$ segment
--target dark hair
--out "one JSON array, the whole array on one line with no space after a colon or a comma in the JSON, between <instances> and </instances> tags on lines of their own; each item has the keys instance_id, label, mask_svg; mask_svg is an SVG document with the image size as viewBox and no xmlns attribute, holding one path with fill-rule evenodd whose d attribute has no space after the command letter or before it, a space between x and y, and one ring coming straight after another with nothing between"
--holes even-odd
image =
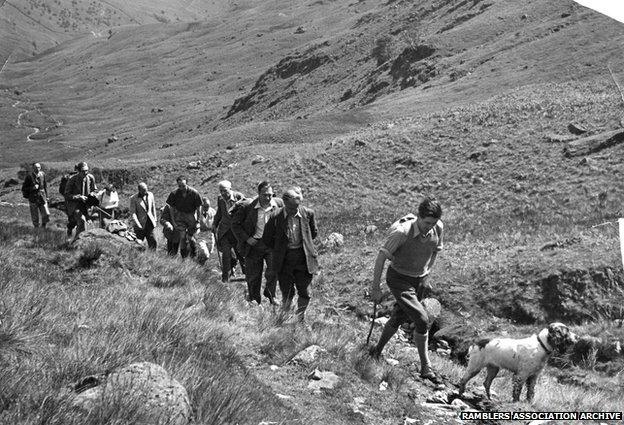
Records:
<instances>
[{"instance_id":1,"label":"dark hair","mask_svg":"<svg viewBox=\"0 0 624 425\"><path fill-rule=\"evenodd\" d=\"M271 186L270 182L266 180L262 181L258 184L257 189L258 193L259 193L263 190Z\"/></svg>"},{"instance_id":2,"label":"dark hair","mask_svg":"<svg viewBox=\"0 0 624 425\"><path fill-rule=\"evenodd\" d=\"M430 197L426 197L420 204L418 208L418 213L419 217L424 218L430 217L440 219L442 215L442 209L438 201Z\"/></svg>"},{"instance_id":3,"label":"dark hair","mask_svg":"<svg viewBox=\"0 0 624 425\"><path fill-rule=\"evenodd\" d=\"M176 178L176 182L178 182L182 180L187 181L187 179L185 175L180 175Z\"/></svg>"}]
</instances>

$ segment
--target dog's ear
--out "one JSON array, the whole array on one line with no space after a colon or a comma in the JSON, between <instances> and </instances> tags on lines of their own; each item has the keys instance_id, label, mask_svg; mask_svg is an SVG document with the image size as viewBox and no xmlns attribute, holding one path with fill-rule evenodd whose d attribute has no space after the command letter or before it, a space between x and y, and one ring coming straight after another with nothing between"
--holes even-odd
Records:
<instances>
[{"instance_id":1,"label":"dog's ear","mask_svg":"<svg viewBox=\"0 0 624 425\"><path fill-rule=\"evenodd\" d=\"M560 323L551 323L548 328L548 341L551 346L557 351L562 352L566 350L568 345L569 337L570 332L567 326Z\"/></svg>"}]
</instances>

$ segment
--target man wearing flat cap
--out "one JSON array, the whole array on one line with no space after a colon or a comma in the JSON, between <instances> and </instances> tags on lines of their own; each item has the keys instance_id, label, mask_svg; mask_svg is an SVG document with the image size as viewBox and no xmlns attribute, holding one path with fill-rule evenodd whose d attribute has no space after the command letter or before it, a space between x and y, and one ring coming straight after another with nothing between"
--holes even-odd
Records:
<instances>
[{"instance_id":1,"label":"man wearing flat cap","mask_svg":"<svg viewBox=\"0 0 624 425\"><path fill-rule=\"evenodd\" d=\"M282 307L284 311L289 311L296 291L298 296L296 314L299 322L304 323L304 315L310 301L309 287L314 273L318 270L317 252L312 241L317 237L317 229L314 211L304 206L300 205L303 198L301 188L294 186L284 192L282 198L284 206L273 213L266 224L263 236L263 243L273 250L273 265L278 277L279 285L283 298Z\"/></svg>"}]
</instances>

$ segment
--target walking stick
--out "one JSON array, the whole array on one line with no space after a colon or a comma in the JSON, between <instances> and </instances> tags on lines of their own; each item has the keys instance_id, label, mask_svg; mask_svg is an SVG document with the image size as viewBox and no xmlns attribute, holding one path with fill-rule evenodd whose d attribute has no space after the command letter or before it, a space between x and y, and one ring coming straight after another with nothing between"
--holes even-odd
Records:
<instances>
[{"instance_id":1,"label":"walking stick","mask_svg":"<svg viewBox=\"0 0 624 425\"><path fill-rule=\"evenodd\" d=\"M374 302L373 313L373 315L370 328L368 334L366 342L367 346L369 344L372 333L375 324L376 312L377 308L377 304L378 303Z\"/></svg>"}]
</instances>

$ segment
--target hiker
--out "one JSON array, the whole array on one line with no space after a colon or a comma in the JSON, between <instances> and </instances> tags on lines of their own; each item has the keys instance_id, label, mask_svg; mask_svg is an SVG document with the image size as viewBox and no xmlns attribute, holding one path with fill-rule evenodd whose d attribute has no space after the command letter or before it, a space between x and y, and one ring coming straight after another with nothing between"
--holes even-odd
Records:
<instances>
[{"instance_id":1,"label":"hiker","mask_svg":"<svg viewBox=\"0 0 624 425\"><path fill-rule=\"evenodd\" d=\"M170 193L166 202L172 209L172 223L175 231L179 233L180 243L180 252L183 259L188 256L195 257L196 253L196 234L198 233L200 226L199 218L201 213L202 199L197 190L187 185L187 180L185 176L179 176L176 180L178 188Z\"/></svg>"},{"instance_id":2,"label":"hiker","mask_svg":"<svg viewBox=\"0 0 624 425\"><path fill-rule=\"evenodd\" d=\"M208 198L203 198L203 202L200 217L200 227L198 236L197 251L197 259L200 264L204 264L213 252L215 245L215 239L213 231L214 223L214 218L217 212L210 206L210 202Z\"/></svg>"},{"instance_id":3,"label":"hiker","mask_svg":"<svg viewBox=\"0 0 624 425\"><path fill-rule=\"evenodd\" d=\"M257 197L250 199L244 199L236 203L233 209L232 218L232 231L237 239L239 252L245 257L245 274L248 287L248 302L256 301L259 305L261 301L261 284L264 265L266 263L265 277L266 281L265 288L262 294L267 298L271 304L275 304L275 297L277 278L273 267L272 252L262 241L263 232L267 221L271 214L283 206L282 199L274 198L273 189L268 181L262 181L257 188Z\"/></svg>"},{"instance_id":4,"label":"hiker","mask_svg":"<svg viewBox=\"0 0 624 425\"><path fill-rule=\"evenodd\" d=\"M34 227L41 227L45 228L50 218L50 213L48 203L48 197L46 175L41 169L40 163L33 163L32 168L30 173L26 175L25 179L22 186L22 193L24 198L28 199L29 203L31 217ZM41 215L41 224L40 222Z\"/></svg>"},{"instance_id":5,"label":"hiker","mask_svg":"<svg viewBox=\"0 0 624 425\"><path fill-rule=\"evenodd\" d=\"M414 340L419 353L421 368L420 374L422 378L434 380L438 379L431 367L428 355L428 315L420 301L431 289L428 277L436 259L437 253L443 249L443 225L441 221L442 210L439 202L426 197L419 205L417 218L412 213L402 218L391 227L387 240L379 252L375 263L370 297L375 304L381 301L380 281L386 260L391 261L386 273L386 282L396 301L390 318L384 327L377 345L370 349L370 353L373 358L379 358L385 345L397 331L400 325L406 321L414 322Z\"/></svg>"},{"instance_id":6,"label":"hiker","mask_svg":"<svg viewBox=\"0 0 624 425\"><path fill-rule=\"evenodd\" d=\"M172 208L168 204L164 204L166 205L161 209L161 215L160 222L163 227L163 234L167 242L167 251L168 255L172 256L176 256L178 252L180 241L180 233L174 231L174 227L172 219Z\"/></svg>"},{"instance_id":7,"label":"hiker","mask_svg":"<svg viewBox=\"0 0 624 425\"><path fill-rule=\"evenodd\" d=\"M224 180L218 183L220 195L217 199L217 208L214 220L214 226L216 237L216 242L217 248L221 253L222 282L227 283L235 274L234 270L238 261L240 263L242 272L245 273L244 264L244 258L239 252L236 238L231 230L232 218L231 212L236 203L244 198L244 194L232 190L232 185L230 181Z\"/></svg>"},{"instance_id":8,"label":"hiker","mask_svg":"<svg viewBox=\"0 0 624 425\"><path fill-rule=\"evenodd\" d=\"M99 207L99 214L100 227L103 228L105 227L104 219L115 219L116 211L118 207L119 203L119 199L118 194L114 185L112 184L107 184L104 190L100 191L97 195L100 204Z\"/></svg>"},{"instance_id":9,"label":"hiker","mask_svg":"<svg viewBox=\"0 0 624 425\"><path fill-rule=\"evenodd\" d=\"M154 230L156 226L157 218L153 193L149 192L146 183L140 182L138 185L138 193L134 194L130 199L130 206L129 210L137 239L142 240L146 239L149 248L154 251L157 247L157 243L154 234Z\"/></svg>"},{"instance_id":10,"label":"hiker","mask_svg":"<svg viewBox=\"0 0 624 425\"><path fill-rule=\"evenodd\" d=\"M299 322L304 323L304 315L310 301L309 286L312 280L313 274L318 270L317 253L312 241L317 237L317 230L314 211L300 204L303 198L301 191L298 187L293 187L284 192L282 199L285 207L276 210L270 217L265 227L262 239L265 245L273 251L273 259L274 269L278 277L280 290L282 294L282 311L289 311L296 291L298 296L296 314Z\"/></svg>"},{"instance_id":11,"label":"hiker","mask_svg":"<svg viewBox=\"0 0 624 425\"><path fill-rule=\"evenodd\" d=\"M64 193L66 201L68 219L67 236L71 236L73 229L76 228L75 238L83 231L85 230L89 215L88 211L90 206L96 205L98 201L95 195L97 188L94 176L88 172L89 168L86 162L79 162L76 166L77 173L70 177L66 184Z\"/></svg>"}]
</instances>

